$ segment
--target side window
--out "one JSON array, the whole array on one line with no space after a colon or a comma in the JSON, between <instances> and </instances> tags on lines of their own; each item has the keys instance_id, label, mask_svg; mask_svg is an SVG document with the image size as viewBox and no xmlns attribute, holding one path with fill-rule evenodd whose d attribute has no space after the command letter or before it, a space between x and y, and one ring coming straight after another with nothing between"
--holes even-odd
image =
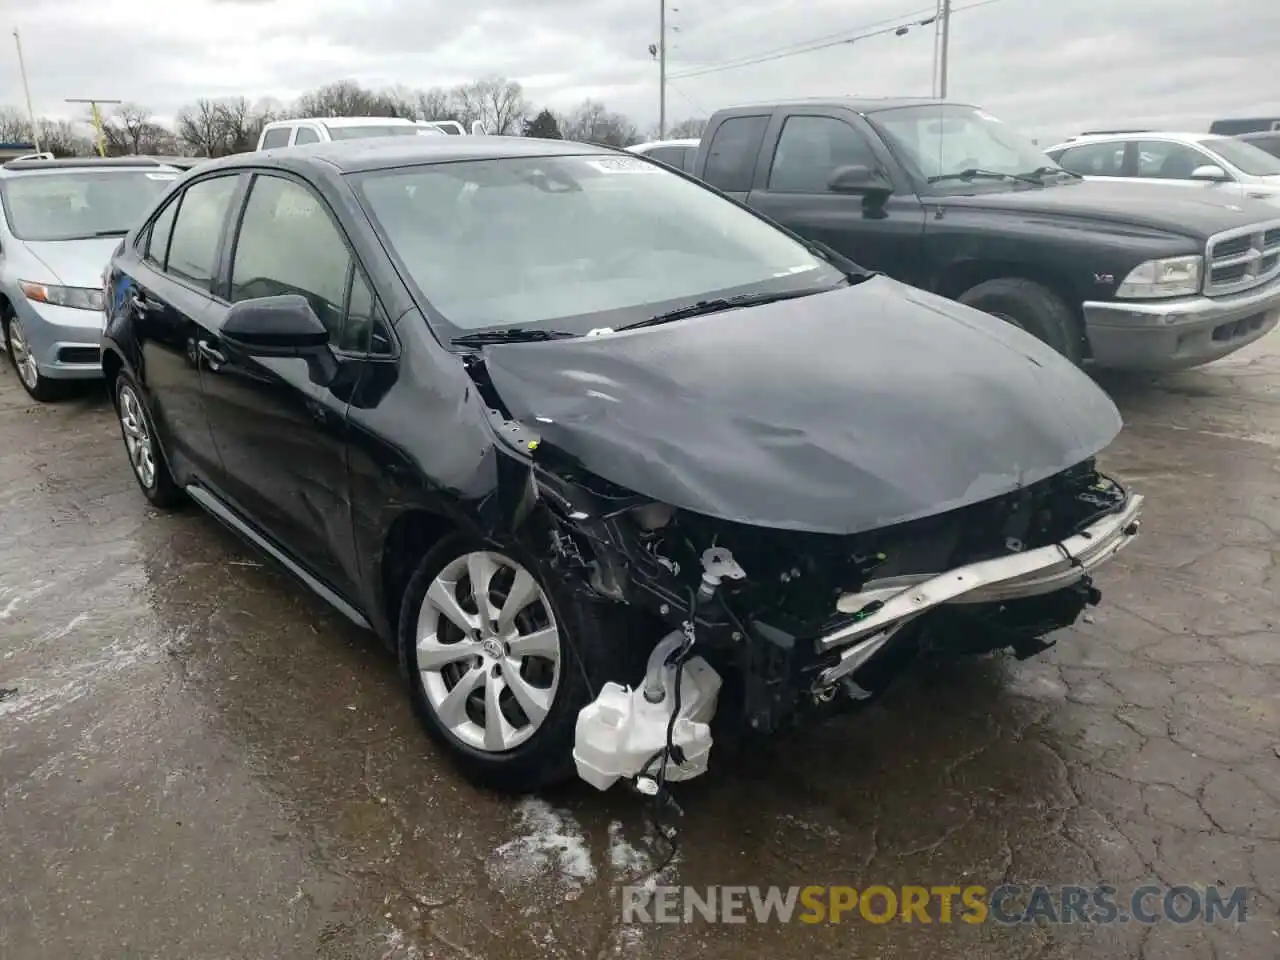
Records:
<instances>
[{"instance_id":1,"label":"side window","mask_svg":"<svg viewBox=\"0 0 1280 960\"><path fill-rule=\"evenodd\" d=\"M390 355L393 350L388 326L369 285L360 269L354 269L345 322L338 343L339 349L359 353L369 353L375 355Z\"/></svg>"},{"instance_id":2,"label":"side window","mask_svg":"<svg viewBox=\"0 0 1280 960\"><path fill-rule=\"evenodd\" d=\"M320 138L317 132L309 127L303 126L298 128L294 141L294 145L300 145L310 143L319 142Z\"/></svg>"},{"instance_id":3,"label":"side window","mask_svg":"<svg viewBox=\"0 0 1280 960\"><path fill-rule=\"evenodd\" d=\"M144 258L163 270L173 227L179 204L178 199L174 198L154 221L150 229L144 253Z\"/></svg>"},{"instance_id":4,"label":"side window","mask_svg":"<svg viewBox=\"0 0 1280 960\"><path fill-rule=\"evenodd\" d=\"M276 127L267 131L263 139L262 149L269 149L287 146L292 127L285 126L283 127Z\"/></svg>"},{"instance_id":5,"label":"side window","mask_svg":"<svg viewBox=\"0 0 1280 960\"><path fill-rule=\"evenodd\" d=\"M1138 151L1138 177L1164 179L1190 179L1195 168L1216 163L1212 159L1198 150L1181 144L1157 141L1139 141L1137 145Z\"/></svg>"},{"instance_id":6,"label":"side window","mask_svg":"<svg viewBox=\"0 0 1280 960\"><path fill-rule=\"evenodd\" d=\"M774 155L768 186L769 191L788 193L826 193L828 181L835 170L843 166L859 165L874 169L879 164L866 138L846 122L832 117L794 116L786 120Z\"/></svg>"},{"instance_id":7,"label":"side window","mask_svg":"<svg viewBox=\"0 0 1280 960\"><path fill-rule=\"evenodd\" d=\"M1118 177L1123 175L1123 164L1125 149L1125 142L1107 142L1082 145L1068 148L1061 154L1058 162L1066 170L1085 176L1103 176Z\"/></svg>"},{"instance_id":8,"label":"side window","mask_svg":"<svg viewBox=\"0 0 1280 960\"><path fill-rule=\"evenodd\" d=\"M682 153L680 161L680 169L687 173L691 173L693 169L695 160L697 153L697 147L693 146L687 146L680 149Z\"/></svg>"},{"instance_id":9,"label":"side window","mask_svg":"<svg viewBox=\"0 0 1280 960\"><path fill-rule=\"evenodd\" d=\"M190 282L203 290L212 292L218 248L222 228L238 179L235 174L197 182L184 191L172 229L166 265L166 272Z\"/></svg>"},{"instance_id":10,"label":"side window","mask_svg":"<svg viewBox=\"0 0 1280 960\"><path fill-rule=\"evenodd\" d=\"M668 146L654 148L648 151L647 156L651 159L655 160L669 166L680 167L681 148Z\"/></svg>"},{"instance_id":11,"label":"side window","mask_svg":"<svg viewBox=\"0 0 1280 960\"><path fill-rule=\"evenodd\" d=\"M307 187L277 176L259 175L254 179L239 231L232 266L231 302L284 294L299 294L306 297L335 343L339 342L350 259L346 243L318 198Z\"/></svg>"},{"instance_id":12,"label":"side window","mask_svg":"<svg viewBox=\"0 0 1280 960\"><path fill-rule=\"evenodd\" d=\"M769 119L768 115L727 118L716 130L710 143L704 176L706 182L726 192L750 192L757 156Z\"/></svg>"}]
</instances>

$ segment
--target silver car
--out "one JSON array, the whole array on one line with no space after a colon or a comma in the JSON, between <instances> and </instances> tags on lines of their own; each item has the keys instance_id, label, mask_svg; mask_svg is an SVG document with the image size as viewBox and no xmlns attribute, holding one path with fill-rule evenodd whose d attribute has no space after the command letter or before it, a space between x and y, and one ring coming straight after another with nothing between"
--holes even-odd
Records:
<instances>
[{"instance_id":1,"label":"silver car","mask_svg":"<svg viewBox=\"0 0 1280 960\"><path fill-rule=\"evenodd\" d=\"M32 398L43 402L57 398L68 381L101 377L100 338L104 322L102 272L121 238L181 174L178 169L147 158L91 159L39 158L14 160L0 167L0 328L19 379Z\"/></svg>"}]
</instances>

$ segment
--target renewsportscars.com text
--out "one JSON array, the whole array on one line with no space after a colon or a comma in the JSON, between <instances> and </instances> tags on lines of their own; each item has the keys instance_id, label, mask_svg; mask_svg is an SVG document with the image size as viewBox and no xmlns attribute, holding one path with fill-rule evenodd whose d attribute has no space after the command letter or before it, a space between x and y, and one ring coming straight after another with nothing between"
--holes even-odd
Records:
<instances>
[{"instance_id":1,"label":"renewsportscars.com text","mask_svg":"<svg viewBox=\"0 0 1280 960\"><path fill-rule=\"evenodd\" d=\"M622 891L622 919L624 923L793 923L816 924L845 922L927 924L1013 924L1212 923L1220 921L1245 922L1249 887L1139 886L1126 894L1109 885L1060 887L1004 885L993 888L982 886L870 886L861 890L848 886L797 886L789 887L721 886L701 888L677 886L623 886Z\"/></svg>"}]
</instances>

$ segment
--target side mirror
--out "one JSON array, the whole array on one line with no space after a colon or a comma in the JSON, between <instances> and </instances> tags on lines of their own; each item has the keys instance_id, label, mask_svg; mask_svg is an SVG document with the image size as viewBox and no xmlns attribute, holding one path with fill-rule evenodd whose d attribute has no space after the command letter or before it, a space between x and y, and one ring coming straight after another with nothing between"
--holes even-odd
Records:
<instances>
[{"instance_id":1,"label":"side mirror","mask_svg":"<svg viewBox=\"0 0 1280 960\"><path fill-rule=\"evenodd\" d=\"M1221 166L1214 164L1205 164L1194 169L1191 175L1191 179L1198 180L1220 182L1230 181L1231 179L1226 172Z\"/></svg>"},{"instance_id":2,"label":"side mirror","mask_svg":"<svg viewBox=\"0 0 1280 960\"><path fill-rule=\"evenodd\" d=\"M221 332L224 339L252 356L302 356L328 347L330 335L304 296L289 294L245 300L235 304L228 311Z\"/></svg>"},{"instance_id":3,"label":"side mirror","mask_svg":"<svg viewBox=\"0 0 1280 960\"><path fill-rule=\"evenodd\" d=\"M833 171L827 182L828 190L835 193L860 194L865 196L878 195L884 196L893 193L893 186L882 173L864 165L850 165L840 167Z\"/></svg>"}]
</instances>

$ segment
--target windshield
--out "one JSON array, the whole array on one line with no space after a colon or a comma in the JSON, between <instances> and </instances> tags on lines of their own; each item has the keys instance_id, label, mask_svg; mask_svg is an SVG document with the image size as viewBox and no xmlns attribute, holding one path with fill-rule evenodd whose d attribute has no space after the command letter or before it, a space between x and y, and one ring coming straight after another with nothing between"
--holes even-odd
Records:
<instances>
[{"instance_id":1,"label":"windshield","mask_svg":"<svg viewBox=\"0 0 1280 960\"><path fill-rule=\"evenodd\" d=\"M18 239L36 241L83 239L114 234L123 235L145 215L155 201L178 177L177 173L158 170L70 170L8 177L0 181L4 209L10 230Z\"/></svg>"},{"instance_id":2,"label":"windshield","mask_svg":"<svg viewBox=\"0 0 1280 960\"><path fill-rule=\"evenodd\" d=\"M541 324L579 334L601 326L616 327L707 298L827 289L844 282L844 275L777 228L699 185L646 160L632 156L588 155L470 161L364 173L356 186L382 237L424 296L452 329L445 337L490 328Z\"/></svg>"},{"instance_id":3,"label":"windshield","mask_svg":"<svg viewBox=\"0 0 1280 960\"><path fill-rule=\"evenodd\" d=\"M1204 147L1216 153L1246 174L1257 176L1273 176L1280 175L1280 159L1272 155L1252 144L1226 137L1206 139L1200 142Z\"/></svg>"},{"instance_id":4,"label":"windshield","mask_svg":"<svg viewBox=\"0 0 1280 960\"><path fill-rule=\"evenodd\" d=\"M413 136L418 134L421 130L415 125L337 125L325 124L332 140L339 140L391 136Z\"/></svg>"},{"instance_id":5,"label":"windshield","mask_svg":"<svg viewBox=\"0 0 1280 960\"><path fill-rule=\"evenodd\" d=\"M975 169L994 174L1026 175L1043 168L1059 169L1058 165L1025 137L992 115L970 106L939 104L890 109L871 113L867 117L890 143L921 189L948 192L973 189L973 185L947 180L928 187L929 179ZM1000 181L983 181L982 188L1000 187Z\"/></svg>"}]
</instances>

